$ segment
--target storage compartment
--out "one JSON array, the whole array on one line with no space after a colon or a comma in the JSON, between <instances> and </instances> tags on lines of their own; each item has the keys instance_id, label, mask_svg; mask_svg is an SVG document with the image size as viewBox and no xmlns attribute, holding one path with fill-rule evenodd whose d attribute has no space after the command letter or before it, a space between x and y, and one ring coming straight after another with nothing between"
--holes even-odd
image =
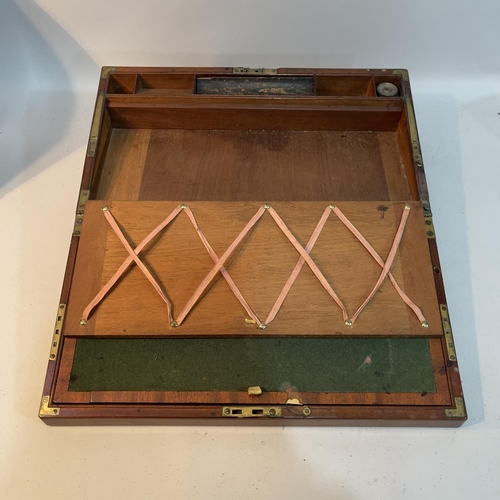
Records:
<instances>
[{"instance_id":1,"label":"storage compartment","mask_svg":"<svg viewBox=\"0 0 500 500\"><path fill-rule=\"evenodd\" d=\"M102 73L70 251L41 410L41 417L94 417L243 418L360 420L460 425L466 417L442 278L407 73L403 70L253 70L234 68L108 68ZM384 92L376 91L379 84L387 84Z\"/></svg>"}]
</instances>

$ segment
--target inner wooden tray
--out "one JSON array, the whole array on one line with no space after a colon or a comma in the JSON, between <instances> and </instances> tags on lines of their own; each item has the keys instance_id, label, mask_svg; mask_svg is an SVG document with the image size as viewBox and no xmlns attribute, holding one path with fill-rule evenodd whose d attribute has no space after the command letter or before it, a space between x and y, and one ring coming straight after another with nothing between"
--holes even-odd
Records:
<instances>
[{"instance_id":1,"label":"inner wooden tray","mask_svg":"<svg viewBox=\"0 0 500 500\"><path fill-rule=\"evenodd\" d=\"M106 68L101 73L65 276L51 347L39 416L50 422L72 418L218 418L231 424L244 417L294 422L413 424L457 426L465 421L466 415L408 76L405 70L194 68ZM175 209L185 205L192 212L203 235L220 258L256 212L270 205L223 265L251 309L245 309L218 270L183 321L181 312L215 264L183 209L138 255L172 305L172 314L136 263L129 267L94 309L83 317L86 308L128 256L123 243L134 248ZM299 253L270 214L275 211L303 250L323 213L329 216L307 262L299 272L274 320L268 321L268 315L299 259ZM377 282L404 214L409 216L391 268L394 284L386 279L351 326L349 321ZM335 205L380 257L378 263L329 205ZM110 214L124 235L121 243L109 224ZM330 286L346 309L345 315L325 288ZM260 386L261 395L249 394L249 386ZM310 266L325 279L322 285Z\"/></svg>"}]
</instances>

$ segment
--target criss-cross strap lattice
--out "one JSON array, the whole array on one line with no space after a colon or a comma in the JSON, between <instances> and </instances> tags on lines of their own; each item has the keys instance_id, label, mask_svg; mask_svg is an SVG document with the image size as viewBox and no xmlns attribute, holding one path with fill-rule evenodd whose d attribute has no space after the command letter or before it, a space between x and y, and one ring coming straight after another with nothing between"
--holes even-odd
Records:
<instances>
[{"instance_id":1,"label":"criss-cross strap lattice","mask_svg":"<svg viewBox=\"0 0 500 500\"><path fill-rule=\"evenodd\" d=\"M401 241L409 214L410 206L406 204L388 256L385 262L370 244L339 209L333 205L327 207L305 247L300 244L277 213L269 204L261 206L220 258L216 254L201 230L192 211L185 205L178 206L133 250L107 206L102 208L107 221L127 251L129 256L83 312L81 324L84 325L92 311L102 300L132 263L136 264L150 282L167 306L169 322L174 327L180 326L201 297L216 274L220 272L247 313L262 330L274 320L303 266L306 263L320 283L341 309L345 325L352 326L363 310L368 304L387 277L403 300L414 312L421 322L423 327L429 327L422 313L399 286L390 271ZM249 305L232 279L224 265L236 248L252 228L260 219L267 210L272 218L299 254L300 258L280 293L264 323L260 321ZM173 221L182 210L184 210L213 261L214 265L195 291L182 310L177 319L173 319L171 302L138 256L148 243ZM360 242L382 268L380 275L372 290L355 314L350 318L343 303L309 255L326 223L332 211Z\"/></svg>"},{"instance_id":2,"label":"criss-cross strap lattice","mask_svg":"<svg viewBox=\"0 0 500 500\"><path fill-rule=\"evenodd\" d=\"M200 298L209 284L218 272L223 268L224 264L234 251L246 235L262 216L266 210L265 206L261 206L243 229L206 276L186 304L179 315L175 326L180 325ZM253 316L257 322L258 320L257 316L253 315Z\"/></svg>"},{"instance_id":3,"label":"criss-cross strap lattice","mask_svg":"<svg viewBox=\"0 0 500 500\"><path fill-rule=\"evenodd\" d=\"M412 309L424 328L428 328L428 324L420 309L411 300L399 286L390 271L392 265L401 241L411 207L409 205L405 205L399 226L394 239L386 263L382 258L340 210L334 205L330 205L325 210L305 249L298 243L274 209L270 209L270 214L301 255L292 273L285 284L266 321L261 327L267 325L274 320L304 264L312 261L308 255L316 242L332 210L344 224L363 245L382 268L381 274L369 295L351 318L349 320L345 306L329 286L321 272L317 267L310 267L314 274L339 306L342 311L344 321L347 326L352 326L363 310L368 304L382 284L387 276L404 302ZM302 250L306 251L307 257L304 257Z\"/></svg>"},{"instance_id":4,"label":"criss-cross strap lattice","mask_svg":"<svg viewBox=\"0 0 500 500\"><path fill-rule=\"evenodd\" d=\"M172 305L170 301L151 274L137 256L147 245L153 239L176 218L179 213L184 210L189 218L202 242L215 264L219 263L219 258L200 229L192 211L185 205L179 205L152 231L143 240L133 251L107 206L103 208L104 214L110 226L118 237L130 255L85 309L82 315L81 325L85 325L92 311L104 298L131 264L135 262L151 283L157 292L167 305L168 316L171 326L178 326L183 319L175 321L172 315ZM221 266L220 271L226 280L231 289L248 314L256 323L260 324L260 321L248 304L225 268ZM251 225L243 235L242 238L251 229Z\"/></svg>"},{"instance_id":5,"label":"criss-cross strap lattice","mask_svg":"<svg viewBox=\"0 0 500 500\"><path fill-rule=\"evenodd\" d=\"M225 268L221 266L220 271L234 294L246 311L249 316L258 324L260 324L260 320L250 307L234 282ZM187 216L191 221L199 236L203 244L207 250L214 263L218 263L219 258L200 229L192 211L188 206L185 210Z\"/></svg>"},{"instance_id":6,"label":"criss-cross strap lattice","mask_svg":"<svg viewBox=\"0 0 500 500\"><path fill-rule=\"evenodd\" d=\"M101 302L124 273L136 260L130 253L129 256L84 310L82 317L81 324L86 324L90 315L95 307ZM143 240L132 253L137 256L159 233L173 221L182 210L182 206L178 206L154 229ZM102 208L108 222L122 242L123 235L121 231L107 207ZM171 304L169 300L160 289L162 299L166 302L170 321L171 321ZM150 275L155 285L152 285L157 289L158 285L152 276Z\"/></svg>"},{"instance_id":7,"label":"criss-cross strap lattice","mask_svg":"<svg viewBox=\"0 0 500 500\"><path fill-rule=\"evenodd\" d=\"M290 231L284 222L274 209L270 206L269 213L279 227L300 255L302 259L306 262L323 287L338 305L341 309L344 321L348 321L348 313L343 303L331 287L322 273L311 258L308 253L297 240ZM314 239L314 232L311 238L315 242L321 231L328 217L324 212L322 219L324 223L320 224L315 238ZM296 275L294 279L295 269L292 273L291 277L295 282ZM300 264L299 260L296 267ZM312 242L311 249L314 244Z\"/></svg>"},{"instance_id":8,"label":"criss-cross strap lattice","mask_svg":"<svg viewBox=\"0 0 500 500\"><path fill-rule=\"evenodd\" d=\"M361 243L379 265L384 268L385 264L381 257L349 220L338 207L331 205L332 209L335 214ZM421 323L423 327L428 327L425 317L420 309L407 295L398 284L390 271L386 274L391 283L401 298L413 311ZM410 205L406 205L403 215L409 215L409 209L406 209ZM356 317L357 318L359 316L360 310Z\"/></svg>"},{"instance_id":9,"label":"criss-cross strap lattice","mask_svg":"<svg viewBox=\"0 0 500 500\"><path fill-rule=\"evenodd\" d=\"M267 318L266 317L265 325L267 325L273 321L278 313L289 292L300 272L306 260L301 256L298 261L295 267L280 293ZM304 249L307 254L309 254L314 246L332 210L327 206L322 216L308 242Z\"/></svg>"}]
</instances>

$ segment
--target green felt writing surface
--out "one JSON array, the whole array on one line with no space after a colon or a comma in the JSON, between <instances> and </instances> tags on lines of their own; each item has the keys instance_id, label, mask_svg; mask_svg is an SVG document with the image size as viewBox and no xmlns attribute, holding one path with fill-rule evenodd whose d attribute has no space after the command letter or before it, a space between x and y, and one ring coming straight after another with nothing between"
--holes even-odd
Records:
<instances>
[{"instance_id":1,"label":"green felt writing surface","mask_svg":"<svg viewBox=\"0 0 500 500\"><path fill-rule=\"evenodd\" d=\"M69 391L246 391L248 387L258 385L265 391L336 392L436 392L429 342L425 339L256 338L238 339L219 338L195 339L78 339L69 387Z\"/></svg>"}]
</instances>

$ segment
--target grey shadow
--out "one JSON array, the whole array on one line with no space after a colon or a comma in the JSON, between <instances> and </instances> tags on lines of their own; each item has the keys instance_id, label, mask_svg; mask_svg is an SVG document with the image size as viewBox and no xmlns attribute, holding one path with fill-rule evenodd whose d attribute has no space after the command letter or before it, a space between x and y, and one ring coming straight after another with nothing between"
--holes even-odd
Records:
<instances>
[{"instance_id":1,"label":"grey shadow","mask_svg":"<svg viewBox=\"0 0 500 500\"><path fill-rule=\"evenodd\" d=\"M3 69L0 78L0 155L1 159L0 178L0 197L64 157L54 146L66 138L75 106L74 89L67 67L74 65L76 74L84 72L93 74L98 71L97 66L80 45L40 7L32 0L1 0L0 5L0 64Z\"/></svg>"},{"instance_id":2,"label":"grey shadow","mask_svg":"<svg viewBox=\"0 0 500 500\"><path fill-rule=\"evenodd\" d=\"M467 232L467 223L464 207L467 207L464 190L464 172L467 167L463 164L461 154L461 139L459 129L459 109L455 98L448 94L419 94L414 91L416 112L434 223L442 270L446 291L459 367L468 414L468 421L463 425L471 426L484 421L484 407L481 383L481 374L473 304L471 270Z\"/></svg>"}]
</instances>

